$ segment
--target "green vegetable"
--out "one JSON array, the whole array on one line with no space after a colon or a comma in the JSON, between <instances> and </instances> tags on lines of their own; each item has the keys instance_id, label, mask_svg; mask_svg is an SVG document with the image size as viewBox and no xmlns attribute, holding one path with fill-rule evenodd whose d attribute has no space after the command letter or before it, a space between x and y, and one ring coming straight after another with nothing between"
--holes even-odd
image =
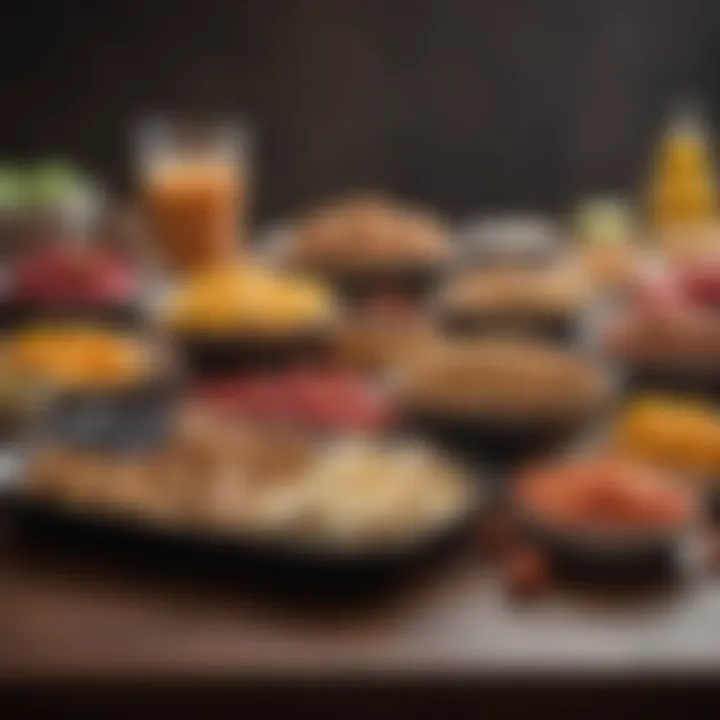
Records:
<instances>
[{"instance_id":1,"label":"green vegetable","mask_svg":"<svg viewBox=\"0 0 720 720\"><path fill-rule=\"evenodd\" d=\"M48 161L29 169L25 179L24 198L26 205L33 207L54 207L65 203L73 199L85 187L85 179L73 165L62 161Z\"/></svg>"},{"instance_id":2,"label":"green vegetable","mask_svg":"<svg viewBox=\"0 0 720 720\"><path fill-rule=\"evenodd\" d=\"M22 199L23 189L22 172L16 165L8 163L0 164L0 211L9 211L18 209L22 204Z\"/></svg>"}]
</instances>

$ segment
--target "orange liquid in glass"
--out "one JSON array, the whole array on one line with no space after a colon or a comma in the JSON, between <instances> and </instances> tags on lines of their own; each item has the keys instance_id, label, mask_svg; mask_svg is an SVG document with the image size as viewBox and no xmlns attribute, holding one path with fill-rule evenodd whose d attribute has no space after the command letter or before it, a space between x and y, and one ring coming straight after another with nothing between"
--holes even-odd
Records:
<instances>
[{"instance_id":1,"label":"orange liquid in glass","mask_svg":"<svg viewBox=\"0 0 720 720\"><path fill-rule=\"evenodd\" d=\"M160 164L148 171L144 180L143 195L154 241L166 263L174 270L184 271L233 261L236 253L237 226L243 189L236 167L229 163L206 161L179 161Z\"/></svg>"}]
</instances>

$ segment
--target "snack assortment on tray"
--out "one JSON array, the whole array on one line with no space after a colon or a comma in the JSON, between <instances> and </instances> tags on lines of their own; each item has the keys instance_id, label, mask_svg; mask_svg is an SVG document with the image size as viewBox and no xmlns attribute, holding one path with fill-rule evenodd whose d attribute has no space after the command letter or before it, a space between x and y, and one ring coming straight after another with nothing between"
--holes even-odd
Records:
<instances>
[{"instance_id":1,"label":"snack assortment on tray","mask_svg":"<svg viewBox=\"0 0 720 720\"><path fill-rule=\"evenodd\" d=\"M428 449L416 444L388 445L348 440L322 447L301 436L284 431L260 432L248 425L196 411L185 415L163 446L145 454L117 457L98 452L48 448L30 465L27 492L39 500L59 503L78 512L90 512L183 531L198 530L265 541L282 541L322 547L330 551L384 549L416 541L453 523L472 508L476 489L458 468Z\"/></svg>"},{"instance_id":2,"label":"snack assortment on tray","mask_svg":"<svg viewBox=\"0 0 720 720\"><path fill-rule=\"evenodd\" d=\"M698 137L670 135L661 151L645 224L636 209L612 197L584 200L565 222L521 212L452 222L417 206L384 197L349 196L286 219L274 243L244 243L248 174L244 149L233 132L155 134L140 166L140 201L128 208L134 240L156 252L117 253L84 220L35 245L20 231L29 207L42 208L41 216L76 209L91 183L60 167L34 174L12 166L0 168L1 241L13 234L14 249L0 279L0 311L4 332L0 349L0 441L20 446L45 433L28 451L27 472L8 485L10 497L64 516L182 535L198 547L219 537L269 544L286 554L314 548L341 555L389 552L468 527L485 501L504 499L497 511L544 556L577 555L590 566L644 557L671 546L686 527L699 528L698 503L716 489L720 466L720 258L711 236L719 228L715 187ZM687 239L687 255L658 243L656 233ZM546 567L537 557L524 563L537 573ZM649 388L669 394L636 397Z\"/></svg>"}]
</instances>

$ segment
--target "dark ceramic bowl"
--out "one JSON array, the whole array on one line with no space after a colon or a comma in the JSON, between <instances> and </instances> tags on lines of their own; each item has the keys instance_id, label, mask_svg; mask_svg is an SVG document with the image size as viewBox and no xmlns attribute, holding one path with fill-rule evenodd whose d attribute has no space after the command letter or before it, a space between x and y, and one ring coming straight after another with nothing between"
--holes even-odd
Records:
<instances>
[{"instance_id":1,"label":"dark ceramic bowl","mask_svg":"<svg viewBox=\"0 0 720 720\"><path fill-rule=\"evenodd\" d=\"M330 356L332 349L332 328L313 328L291 334L277 335L209 335L185 333L175 333L173 341L180 362L192 377L207 377L228 375L249 371L281 370L304 365L321 363Z\"/></svg>"},{"instance_id":2,"label":"dark ceramic bowl","mask_svg":"<svg viewBox=\"0 0 720 720\"><path fill-rule=\"evenodd\" d=\"M453 337L473 337L502 334L544 339L564 344L572 345L581 339L583 328L581 313L562 313L542 314L538 313L514 314L487 312L455 311L448 310L439 312L439 324L443 331Z\"/></svg>"},{"instance_id":3,"label":"dark ceramic bowl","mask_svg":"<svg viewBox=\"0 0 720 720\"><path fill-rule=\"evenodd\" d=\"M707 477L698 481L698 486L701 490L705 514L708 520L714 525L720 524L720 485L717 476Z\"/></svg>"},{"instance_id":4,"label":"dark ceramic bowl","mask_svg":"<svg viewBox=\"0 0 720 720\"><path fill-rule=\"evenodd\" d=\"M561 576L578 579L612 580L632 583L666 576L674 573L682 563L683 557L692 542L695 517L684 525L667 529L622 533L603 533L581 528L566 528L551 524L516 509L516 518L522 534L546 554L553 567Z\"/></svg>"},{"instance_id":5,"label":"dark ceramic bowl","mask_svg":"<svg viewBox=\"0 0 720 720\"><path fill-rule=\"evenodd\" d=\"M667 365L653 365L627 361L620 363L623 368L621 372L623 386L625 393L630 395L642 393L658 393L682 396L704 400L720 401L720 368L704 364L695 368L678 368Z\"/></svg>"},{"instance_id":6,"label":"dark ceramic bowl","mask_svg":"<svg viewBox=\"0 0 720 720\"><path fill-rule=\"evenodd\" d=\"M29 325L40 323L44 324L49 323L67 324L69 322L89 322L121 329L139 329L144 325L146 318L145 309L140 301L135 300L113 303L58 303L52 304L38 301L5 299L0 301L0 330L13 331Z\"/></svg>"},{"instance_id":7,"label":"dark ceramic bowl","mask_svg":"<svg viewBox=\"0 0 720 720\"><path fill-rule=\"evenodd\" d=\"M555 415L511 416L488 413L442 413L425 409L406 407L401 415L404 425L412 431L425 436L464 459L502 470L509 469L568 447L596 424L598 417L598 408Z\"/></svg>"},{"instance_id":8,"label":"dark ceramic bowl","mask_svg":"<svg viewBox=\"0 0 720 720\"><path fill-rule=\"evenodd\" d=\"M409 263L372 266L337 268L319 268L313 272L331 285L343 300L352 306L366 302L378 297L390 296L401 298L409 303L421 303L431 296L444 276L445 268L442 263Z\"/></svg>"}]
</instances>

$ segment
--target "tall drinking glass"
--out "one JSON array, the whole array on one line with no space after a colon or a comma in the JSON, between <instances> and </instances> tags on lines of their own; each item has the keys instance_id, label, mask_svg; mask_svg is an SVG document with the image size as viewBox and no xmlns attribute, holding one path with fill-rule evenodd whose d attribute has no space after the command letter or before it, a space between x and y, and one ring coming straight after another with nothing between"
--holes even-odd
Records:
<instances>
[{"instance_id":1,"label":"tall drinking glass","mask_svg":"<svg viewBox=\"0 0 720 720\"><path fill-rule=\"evenodd\" d=\"M246 213L247 177L247 142L240 128L231 124L170 120L155 120L141 126L138 139L139 169L142 199L149 222L152 238L163 260L171 270L185 272L205 266L231 262L237 253L238 236L242 234Z\"/></svg>"}]
</instances>

